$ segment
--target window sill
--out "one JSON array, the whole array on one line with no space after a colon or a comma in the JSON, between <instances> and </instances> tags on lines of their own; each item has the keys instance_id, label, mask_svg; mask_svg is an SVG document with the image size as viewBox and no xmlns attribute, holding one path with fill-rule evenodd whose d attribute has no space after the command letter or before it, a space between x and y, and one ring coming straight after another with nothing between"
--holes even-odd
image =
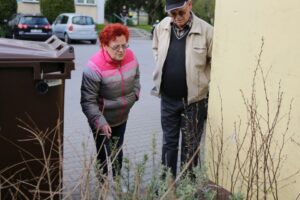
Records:
<instances>
[{"instance_id":1,"label":"window sill","mask_svg":"<svg viewBox=\"0 0 300 200\"><path fill-rule=\"evenodd\" d=\"M92 4L82 3L77 3L74 5L79 6L88 6L93 7L98 6L96 4Z\"/></svg>"},{"instance_id":2,"label":"window sill","mask_svg":"<svg viewBox=\"0 0 300 200\"><path fill-rule=\"evenodd\" d=\"M41 3L39 1L35 1L25 0L20 1L23 3L28 3L37 4Z\"/></svg>"}]
</instances>

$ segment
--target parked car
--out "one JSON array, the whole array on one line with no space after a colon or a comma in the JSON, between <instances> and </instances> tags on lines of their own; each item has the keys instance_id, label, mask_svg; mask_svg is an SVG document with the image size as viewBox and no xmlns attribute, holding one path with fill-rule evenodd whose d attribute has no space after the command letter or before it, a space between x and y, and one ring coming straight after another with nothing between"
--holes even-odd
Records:
<instances>
[{"instance_id":1,"label":"parked car","mask_svg":"<svg viewBox=\"0 0 300 200\"><path fill-rule=\"evenodd\" d=\"M8 22L8 26L7 37L15 39L20 39L39 40L45 40L52 36L52 30L51 26L46 17L41 15L27 14L14 14L10 19Z\"/></svg>"},{"instance_id":2,"label":"parked car","mask_svg":"<svg viewBox=\"0 0 300 200\"><path fill-rule=\"evenodd\" d=\"M63 39L66 43L70 43L75 40L80 41L84 41L82 40L90 41L94 45L97 41L97 36L96 27L93 18L89 16L79 14L71 13L63 13L58 16L52 25L53 30L53 34L57 36L58 38Z\"/></svg>"}]
</instances>

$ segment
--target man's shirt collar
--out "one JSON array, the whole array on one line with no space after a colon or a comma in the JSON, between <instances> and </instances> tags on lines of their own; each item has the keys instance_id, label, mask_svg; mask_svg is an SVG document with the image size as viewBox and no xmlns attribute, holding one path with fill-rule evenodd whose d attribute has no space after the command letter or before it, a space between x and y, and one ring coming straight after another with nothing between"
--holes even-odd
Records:
<instances>
[{"instance_id":1,"label":"man's shirt collar","mask_svg":"<svg viewBox=\"0 0 300 200\"><path fill-rule=\"evenodd\" d=\"M184 27L183 29L179 29L173 21L171 21L171 27L175 34L178 39L180 39L187 34L190 30L192 26L193 20L193 16L191 11L190 16L190 17L188 21Z\"/></svg>"}]
</instances>

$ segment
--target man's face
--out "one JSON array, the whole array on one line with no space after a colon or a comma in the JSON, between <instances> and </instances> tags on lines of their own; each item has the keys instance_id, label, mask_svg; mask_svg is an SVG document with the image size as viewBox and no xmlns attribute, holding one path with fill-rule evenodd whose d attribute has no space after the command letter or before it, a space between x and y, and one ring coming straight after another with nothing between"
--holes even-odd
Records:
<instances>
[{"instance_id":1,"label":"man's face","mask_svg":"<svg viewBox=\"0 0 300 200\"><path fill-rule=\"evenodd\" d=\"M186 3L183 7L169 11L168 13L171 18L172 16L173 22L178 26L176 27L183 28L185 26L188 21L190 17L190 12L192 8L192 2L190 0L186 2Z\"/></svg>"}]
</instances>

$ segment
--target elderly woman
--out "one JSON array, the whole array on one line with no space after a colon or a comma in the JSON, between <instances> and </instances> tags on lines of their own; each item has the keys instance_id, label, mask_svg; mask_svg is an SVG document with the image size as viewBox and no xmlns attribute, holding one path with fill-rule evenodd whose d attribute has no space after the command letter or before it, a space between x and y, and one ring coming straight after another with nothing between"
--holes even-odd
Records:
<instances>
[{"instance_id":1,"label":"elderly woman","mask_svg":"<svg viewBox=\"0 0 300 200\"><path fill-rule=\"evenodd\" d=\"M112 162L114 176L120 173L123 157L122 146L129 112L133 105L139 99L140 88L138 63L133 52L128 47L129 32L126 26L117 23L105 26L99 36L101 47L99 51L91 57L83 73L81 91L81 104L83 112L86 116L89 124L92 130L96 145L97 153L97 158L99 162L99 166L105 176L108 171L108 159L113 158L115 155L111 152L117 152L115 161Z\"/></svg>"}]
</instances>

